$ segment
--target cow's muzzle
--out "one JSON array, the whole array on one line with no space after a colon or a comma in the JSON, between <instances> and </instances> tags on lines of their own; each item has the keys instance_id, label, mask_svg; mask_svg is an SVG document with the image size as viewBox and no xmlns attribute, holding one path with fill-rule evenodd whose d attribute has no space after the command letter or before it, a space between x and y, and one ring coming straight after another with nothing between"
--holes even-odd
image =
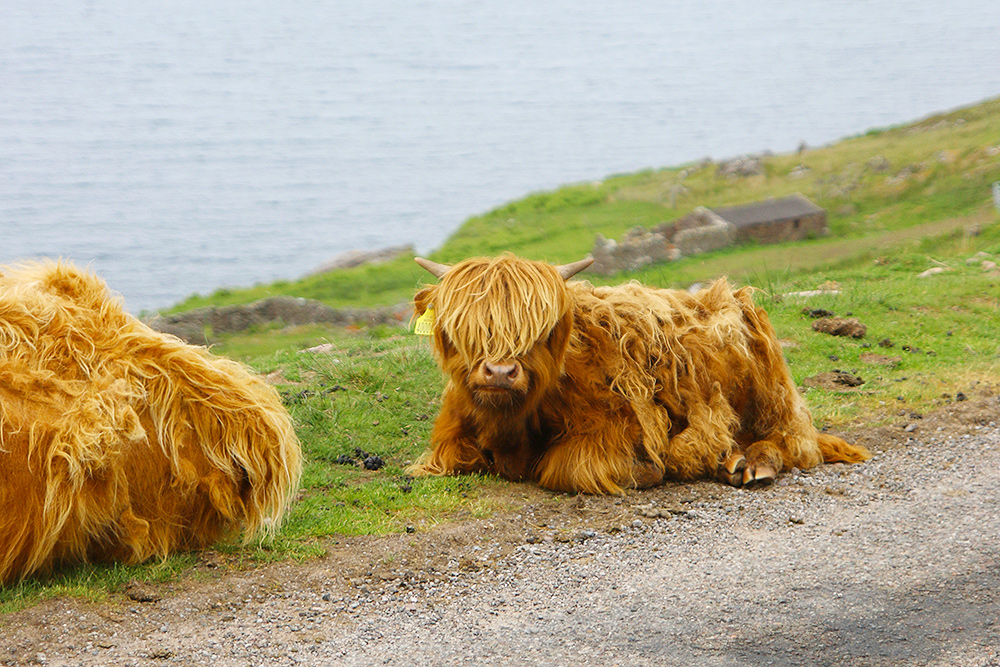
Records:
<instances>
[{"instance_id":1,"label":"cow's muzzle","mask_svg":"<svg viewBox=\"0 0 1000 667\"><path fill-rule=\"evenodd\" d=\"M481 370L481 375L484 387L488 388L507 389L514 389L523 371L517 361L496 363L490 362L483 362Z\"/></svg>"}]
</instances>

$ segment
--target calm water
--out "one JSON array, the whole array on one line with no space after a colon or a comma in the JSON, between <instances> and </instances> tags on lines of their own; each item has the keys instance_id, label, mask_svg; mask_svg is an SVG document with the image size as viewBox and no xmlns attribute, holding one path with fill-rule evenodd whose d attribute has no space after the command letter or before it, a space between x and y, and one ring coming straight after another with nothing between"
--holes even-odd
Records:
<instances>
[{"instance_id":1,"label":"calm water","mask_svg":"<svg viewBox=\"0 0 1000 667\"><path fill-rule=\"evenodd\" d=\"M299 276L341 251L411 242L422 252L434 248L467 217L532 191L620 172L764 150L788 151L803 141L816 146L876 126L895 124L1000 94L1000 12L994 0L848 2L795 0L752 3L576 0L500 3L447 0L375 0L363 2L228 0L0 0L0 263L36 256L66 257L97 269L135 312L168 305L193 292Z\"/></svg>"}]
</instances>

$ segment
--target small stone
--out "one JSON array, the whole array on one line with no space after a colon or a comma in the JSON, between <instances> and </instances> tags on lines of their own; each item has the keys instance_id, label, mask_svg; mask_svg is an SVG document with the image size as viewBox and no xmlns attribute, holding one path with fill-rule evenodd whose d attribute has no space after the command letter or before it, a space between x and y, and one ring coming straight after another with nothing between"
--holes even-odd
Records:
<instances>
[{"instance_id":1,"label":"small stone","mask_svg":"<svg viewBox=\"0 0 1000 667\"><path fill-rule=\"evenodd\" d=\"M966 264L969 265L980 263L988 258L990 254L981 251L970 257L966 260Z\"/></svg>"},{"instance_id":2,"label":"small stone","mask_svg":"<svg viewBox=\"0 0 1000 667\"><path fill-rule=\"evenodd\" d=\"M157 593L153 590L145 586L136 580L130 580L125 587L125 591L128 598L134 601L144 603L157 602L161 600L162 596Z\"/></svg>"},{"instance_id":3,"label":"small stone","mask_svg":"<svg viewBox=\"0 0 1000 667\"><path fill-rule=\"evenodd\" d=\"M909 423L904 429L905 432L910 433L914 432L918 429L917 425L913 423Z\"/></svg>"},{"instance_id":4,"label":"small stone","mask_svg":"<svg viewBox=\"0 0 1000 667\"><path fill-rule=\"evenodd\" d=\"M798 515L793 515L789 517L789 522L793 524L800 525L804 524L804 518Z\"/></svg>"}]
</instances>

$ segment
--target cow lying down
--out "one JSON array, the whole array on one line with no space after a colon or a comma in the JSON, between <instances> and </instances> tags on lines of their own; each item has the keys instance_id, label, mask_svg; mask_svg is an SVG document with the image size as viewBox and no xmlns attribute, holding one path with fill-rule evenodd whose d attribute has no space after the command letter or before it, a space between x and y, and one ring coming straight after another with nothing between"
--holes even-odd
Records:
<instances>
[{"instance_id":1,"label":"cow lying down","mask_svg":"<svg viewBox=\"0 0 1000 667\"><path fill-rule=\"evenodd\" d=\"M62 264L49 263L0 268L0 585L65 562L116 560L132 563L210 544L223 534L242 530L245 538L275 530L299 481L301 454L290 419L275 391L237 364L152 330L124 311L97 277Z\"/></svg>"},{"instance_id":2,"label":"cow lying down","mask_svg":"<svg viewBox=\"0 0 1000 667\"><path fill-rule=\"evenodd\" d=\"M601 494L656 485L664 481L714 477L738 487L770 483L782 469L813 467L821 462L860 462L870 453L831 435L818 433L788 371L776 336L764 311L753 305L750 288L734 290L723 279L696 293L651 288L634 283L613 287L598 287L567 279L590 264L591 259L560 267L507 255L494 259L474 258L450 267L419 258L418 262L441 280L415 294L415 311L432 330L434 353L448 380L432 435L432 448L410 469L414 474L493 473L512 480L533 480L550 489Z\"/></svg>"}]
</instances>

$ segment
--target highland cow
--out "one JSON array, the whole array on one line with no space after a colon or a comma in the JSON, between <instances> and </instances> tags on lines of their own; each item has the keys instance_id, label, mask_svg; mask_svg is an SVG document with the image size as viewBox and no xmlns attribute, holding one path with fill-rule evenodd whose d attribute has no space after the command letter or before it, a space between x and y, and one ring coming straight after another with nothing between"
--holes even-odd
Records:
<instances>
[{"instance_id":1,"label":"highland cow","mask_svg":"<svg viewBox=\"0 0 1000 667\"><path fill-rule=\"evenodd\" d=\"M64 563L107 560L135 563L177 551L205 547L222 536L242 531L245 539L276 529L300 478L301 454L290 420L275 391L239 365L151 329L127 313L98 278L64 264L42 263L0 268L0 585Z\"/></svg>"},{"instance_id":2,"label":"highland cow","mask_svg":"<svg viewBox=\"0 0 1000 667\"><path fill-rule=\"evenodd\" d=\"M511 480L532 480L549 489L603 494L656 485L664 481L714 477L735 486L763 486L791 467L810 468L823 461L857 462L868 458L868 452L831 435L818 433L792 379L766 312L754 305L750 288L733 290L724 278L694 294L633 284L600 288L567 279L590 264L591 259L560 267L505 255L496 259L472 258L451 267L417 258L417 262L441 280L415 294L415 311L432 334L434 354L447 379L440 412L431 434L432 448L410 470L417 475L489 472Z\"/></svg>"}]
</instances>

